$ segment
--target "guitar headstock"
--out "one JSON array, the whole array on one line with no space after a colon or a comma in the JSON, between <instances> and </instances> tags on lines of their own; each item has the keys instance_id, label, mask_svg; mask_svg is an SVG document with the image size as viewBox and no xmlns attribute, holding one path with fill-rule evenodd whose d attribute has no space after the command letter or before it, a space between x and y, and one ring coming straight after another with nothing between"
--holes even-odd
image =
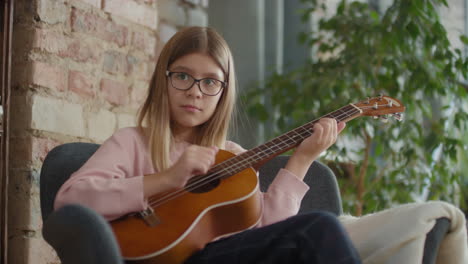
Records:
<instances>
[{"instance_id":1,"label":"guitar headstock","mask_svg":"<svg viewBox=\"0 0 468 264\"><path fill-rule=\"evenodd\" d=\"M361 110L361 115L369 116L373 116L376 118L380 117L385 121L387 120L386 116L391 115L400 122L403 118L402 114L405 110L405 106L399 100L386 96L381 95L377 97L372 98L368 98L368 99L353 105Z\"/></svg>"}]
</instances>

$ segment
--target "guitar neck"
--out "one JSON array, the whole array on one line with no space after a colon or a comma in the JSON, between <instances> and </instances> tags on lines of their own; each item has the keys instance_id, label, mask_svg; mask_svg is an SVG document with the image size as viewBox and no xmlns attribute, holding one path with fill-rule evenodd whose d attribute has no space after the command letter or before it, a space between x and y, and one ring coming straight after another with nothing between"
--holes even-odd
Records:
<instances>
[{"instance_id":1,"label":"guitar neck","mask_svg":"<svg viewBox=\"0 0 468 264\"><path fill-rule=\"evenodd\" d=\"M221 163L209 170L213 172L220 170L229 171L231 175L250 167L258 167L258 164L262 164L270 159L287 151L299 145L302 141L313 133L312 126L322 118L319 118L294 129L267 142ZM357 107L352 104L350 104L341 108L322 117L334 118L338 121L346 122L355 118L361 115L362 111Z\"/></svg>"}]
</instances>

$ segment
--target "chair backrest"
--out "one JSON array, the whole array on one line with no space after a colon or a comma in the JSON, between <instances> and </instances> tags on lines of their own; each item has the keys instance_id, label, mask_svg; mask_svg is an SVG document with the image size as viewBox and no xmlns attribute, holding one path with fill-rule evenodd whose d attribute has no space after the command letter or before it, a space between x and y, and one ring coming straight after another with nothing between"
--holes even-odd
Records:
<instances>
[{"instance_id":1,"label":"chair backrest","mask_svg":"<svg viewBox=\"0 0 468 264\"><path fill-rule=\"evenodd\" d=\"M42 216L43 220L47 219L50 214L53 210L53 206L56 194L63 183L91 157L99 147L99 144L76 142L74 143L67 143L56 147L49 152L45 159L41 170L40 179L40 195ZM342 207L340 194L335 176L329 168L320 162L314 162L308 171L304 181L311 187L302 202L301 211L320 210L325 210L334 213L338 215L342 213ZM289 156L277 156L263 165L260 169L260 185L262 190L265 191L278 172L278 170L286 165Z\"/></svg>"},{"instance_id":2,"label":"chair backrest","mask_svg":"<svg viewBox=\"0 0 468 264\"><path fill-rule=\"evenodd\" d=\"M47 219L51 212L53 212L53 206L56 195L59 189L72 173L78 170L91 156L99 148L98 144L78 142L73 143L67 143L56 147L49 152L44 160L40 175L40 198L42 217L43 220Z\"/></svg>"}]
</instances>

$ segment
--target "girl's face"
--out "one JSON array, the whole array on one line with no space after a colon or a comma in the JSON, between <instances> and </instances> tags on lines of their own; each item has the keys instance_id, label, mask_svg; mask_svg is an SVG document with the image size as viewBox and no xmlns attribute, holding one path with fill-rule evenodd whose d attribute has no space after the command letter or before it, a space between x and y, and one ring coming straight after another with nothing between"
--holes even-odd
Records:
<instances>
[{"instance_id":1,"label":"girl's face","mask_svg":"<svg viewBox=\"0 0 468 264\"><path fill-rule=\"evenodd\" d=\"M171 117L176 133L182 133L190 131L194 128L206 122L213 115L224 88L222 88L220 92L213 96L207 95L201 91L200 86L203 86L204 92L212 93L217 90L211 86L218 85L217 81L224 81L225 77L223 71L218 65L210 56L203 53L192 53L179 58L169 66L169 76L167 77L169 102ZM192 78L198 80L205 79L194 83L188 90L180 90L187 88L187 84L193 82Z\"/></svg>"}]
</instances>

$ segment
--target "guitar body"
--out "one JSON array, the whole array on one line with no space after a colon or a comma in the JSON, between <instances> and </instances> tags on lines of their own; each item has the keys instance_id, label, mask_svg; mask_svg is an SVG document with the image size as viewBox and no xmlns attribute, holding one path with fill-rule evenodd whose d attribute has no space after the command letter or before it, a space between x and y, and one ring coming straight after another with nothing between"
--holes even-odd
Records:
<instances>
[{"instance_id":1,"label":"guitar body","mask_svg":"<svg viewBox=\"0 0 468 264\"><path fill-rule=\"evenodd\" d=\"M219 184L214 188L205 192L185 192L180 196L153 208L157 221L157 225L151 226L138 215L129 215L115 220L110 223L121 249L123 257L127 261L138 263L171 264L181 263L209 242L218 237L237 232L253 227L259 222L262 212L262 205L256 172L249 168L229 177L219 180ZM231 152L220 150L216 158L216 164L234 156Z\"/></svg>"}]
</instances>

